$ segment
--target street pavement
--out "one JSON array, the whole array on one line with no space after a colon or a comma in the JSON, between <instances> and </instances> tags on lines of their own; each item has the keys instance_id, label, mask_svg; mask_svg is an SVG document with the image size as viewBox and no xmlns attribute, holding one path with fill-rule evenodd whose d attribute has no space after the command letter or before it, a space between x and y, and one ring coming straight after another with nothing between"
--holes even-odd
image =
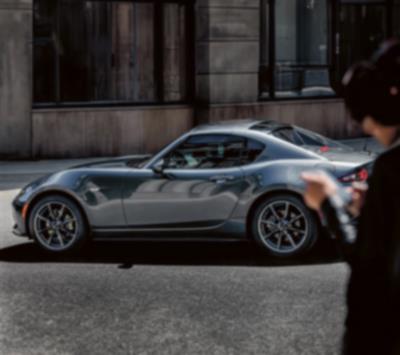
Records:
<instances>
[{"instance_id":1,"label":"street pavement","mask_svg":"<svg viewBox=\"0 0 400 355\"><path fill-rule=\"evenodd\" d=\"M97 243L75 256L56 258L43 254L30 241L12 236L11 201L23 184L35 177L76 163L69 161L49 161L45 162L0 162L0 355L50 354L180 354L184 355L199 354L248 354L289 355L338 354L345 315L344 295L348 271L347 266L339 260L331 243L322 244L313 254L301 259L283 262L264 257L251 243Z\"/></svg>"}]
</instances>

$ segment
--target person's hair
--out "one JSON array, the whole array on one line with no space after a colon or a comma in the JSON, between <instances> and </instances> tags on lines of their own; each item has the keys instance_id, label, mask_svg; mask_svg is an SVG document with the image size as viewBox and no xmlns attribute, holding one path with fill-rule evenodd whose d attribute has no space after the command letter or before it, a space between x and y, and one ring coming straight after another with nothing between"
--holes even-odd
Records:
<instances>
[{"instance_id":1,"label":"person's hair","mask_svg":"<svg viewBox=\"0 0 400 355\"><path fill-rule=\"evenodd\" d=\"M360 122L367 116L371 116L381 124L390 126L395 125L400 125L400 41L396 40L388 40L382 44L378 50L369 61L360 62L349 69L344 76L342 82L343 97L353 119Z\"/></svg>"}]
</instances>

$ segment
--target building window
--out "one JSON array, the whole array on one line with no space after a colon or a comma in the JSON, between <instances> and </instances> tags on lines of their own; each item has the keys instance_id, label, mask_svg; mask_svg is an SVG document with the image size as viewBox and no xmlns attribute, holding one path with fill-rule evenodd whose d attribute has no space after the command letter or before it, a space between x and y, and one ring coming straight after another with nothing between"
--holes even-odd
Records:
<instances>
[{"instance_id":1,"label":"building window","mask_svg":"<svg viewBox=\"0 0 400 355\"><path fill-rule=\"evenodd\" d=\"M344 73L352 64L360 60L368 58L384 39L394 36L400 36L400 0L261 0L262 7L261 38L260 94L263 99L288 98L330 97L334 95Z\"/></svg>"},{"instance_id":2,"label":"building window","mask_svg":"<svg viewBox=\"0 0 400 355\"><path fill-rule=\"evenodd\" d=\"M262 38L263 37L261 49L262 55L260 82L262 97L283 98L326 96L332 96L334 92L331 87L330 80L329 43L331 18L329 0L289 0L269 1L265 0L263 4Z\"/></svg>"},{"instance_id":3,"label":"building window","mask_svg":"<svg viewBox=\"0 0 400 355\"><path fill-rule=\"evenodd\" d=\"M181 2L146 1L60 0L36 0L34 4L34 103L38 105L43 104L60 104L155 103L182 102L187 100L189 89L187 84L189 71L188 56L188 6Z\"/></svg>"},{"instance_id":4,"label":"building window","mask_svg":"<svg viewBox=\"0 0 400 355\"><path fill-rule=\"evenodd\" d=\"M336 76L337 81L340 81L347 69L356 62L369 58L378 47L383 40L389 36L388 20L387 16L388 12L388 3L384 0L365 0L357 1L341 0L337 16L337 28L338 30L336 38L337 43Z\"/></svg>"}]
</instances>

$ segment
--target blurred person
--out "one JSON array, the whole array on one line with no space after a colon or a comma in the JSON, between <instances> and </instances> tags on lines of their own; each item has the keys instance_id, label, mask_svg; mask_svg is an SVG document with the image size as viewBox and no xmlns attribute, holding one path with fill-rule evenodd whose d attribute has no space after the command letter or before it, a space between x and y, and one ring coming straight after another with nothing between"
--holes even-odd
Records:
<instances>
[{"instance_id":1,"label":"blurred person","mask_svg":"<svg viewBox=\"0 0 400 355\"><path fill-rule=\"evenodd\" d=\"M388 149L377 158L368 183L368 190L362 186L354 186L351 190L351 202L347 203L341 196L338 185L330 176L321 172L308 172L301 175L306 184L304 199L309 207L319 211L326 226L338 242L351 271L347 292L347 313L342 353L346 355L387 355L400 355L400 41L390 40L383 44L370 60L353 66L344 76L342 84L345 103L353 119L360 123L364 132L374 137ZM357 228L352 223L353 217L359 217Z\"/></svg>"}]
</instances>

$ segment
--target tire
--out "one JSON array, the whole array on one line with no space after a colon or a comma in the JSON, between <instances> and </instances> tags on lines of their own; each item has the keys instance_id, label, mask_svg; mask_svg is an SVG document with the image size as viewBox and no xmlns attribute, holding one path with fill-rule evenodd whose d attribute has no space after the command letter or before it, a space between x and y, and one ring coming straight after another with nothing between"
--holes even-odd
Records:
<instances>
[{"instance_id":1,"label":"tire","mask_svg":"<svg viewBox=\"0 0 400 355\"><path fill-rule=\"evenodd\" d=\"M251 230L253 238L256 242L264 251L270 255L281 258L292 258L303 254L310 250L316 242L318 234L318 227L317 220L313 212L306 207L300 198L289 194L279 194L267 198L260 203L256 208L252 216L251 225Z\"/></svg>"},{"instance_id":2,"label":"tire","mask_svg":"<svg viewBox=\"0 0 400 355\"><path fill-rule=\"evenodd\" d=\"M29 215L29 227L30 235L35 241L40 248L49 253L56 254L65 254L77 251L82 248L88 238L88 228L83 215L77 204L72 200L60 195L49 195L38 201L34 206Z\"/></svg>"}]
</instances>

